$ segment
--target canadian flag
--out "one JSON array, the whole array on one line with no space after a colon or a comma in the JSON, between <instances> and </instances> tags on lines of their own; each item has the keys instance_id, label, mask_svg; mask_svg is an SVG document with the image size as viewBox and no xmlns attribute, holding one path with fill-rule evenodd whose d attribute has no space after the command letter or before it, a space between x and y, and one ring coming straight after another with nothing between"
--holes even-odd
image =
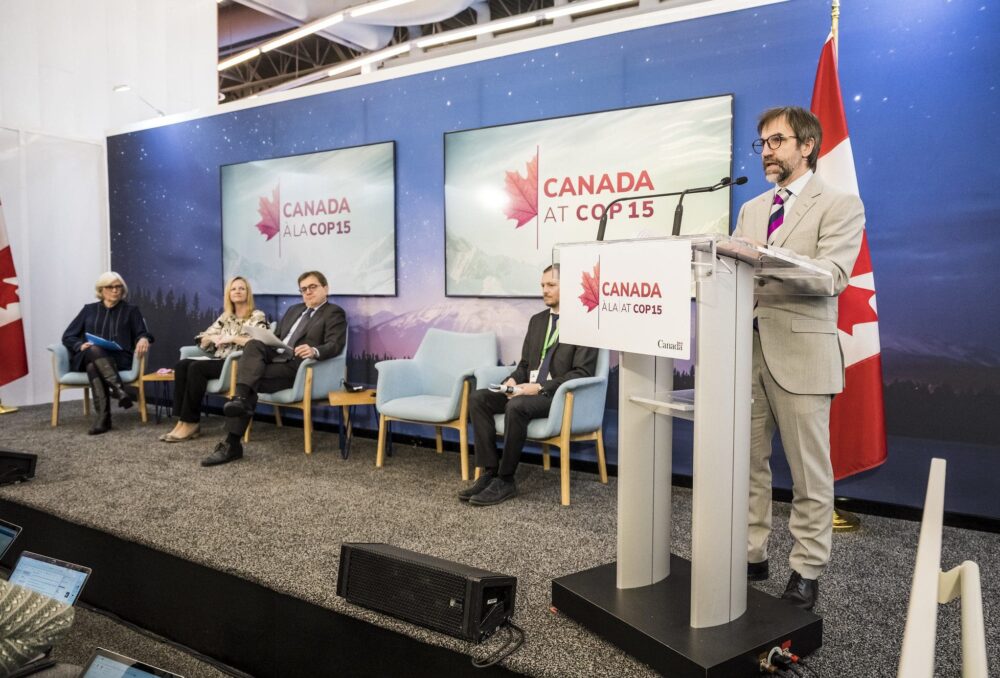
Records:
<instances>
[{"instance_id":1,"label":"canadian flag","mask_svg":"<svg viewBox=\"0 0 1000 678\"><path fill-rule=\"evenodd\" d=\"M18 286L12 253L6 233L6 228L0 202L0 387L28 374L28 366L20 306L17 292Z\"/></svg>"},{"instance_id":2,"label":"canadian flag","mask_svg":"<svg viewBox=\"0 0 1000 678\"><path fill-rule=\"evenodd\" d=\"M866 231L848 286L839 298L838 330L846 366L845 390L833 399L830 425L832 462L835 478L840 479L878 466L887 459L882 372L874 278ZM842 191L859 195L857 179L838 75L836 42L832 33L825 42L819 62L811 105L812 112L819 118L823 132L823 140L816 173L828 184Z\"/></svg>"}]
</instances>

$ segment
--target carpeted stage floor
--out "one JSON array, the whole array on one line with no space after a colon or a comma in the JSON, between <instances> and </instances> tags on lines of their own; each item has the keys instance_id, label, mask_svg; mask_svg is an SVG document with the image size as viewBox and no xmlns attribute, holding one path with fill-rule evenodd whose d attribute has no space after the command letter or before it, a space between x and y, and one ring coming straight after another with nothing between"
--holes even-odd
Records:
<instances>
[{"instance_id":1,"label":"carpeted stage floor","mask_svg":"<svg viewBox=\"0 0 1000 678\"><path fill-rule=\"evenodd\" d=\"M244 461L205 470L197 464L221 436L222 418L213 415L202 422L203 438L185 444L165 444L155 440L169 425L142 425L134 412L115 412L115 431L89 438L79 402L64 403L60 427L49 428L49 406L29 407L0 419L0 446L40 455L34 481L0 488L1 497L206 565L429 643L484 657L491 646L476 646L350 605L334 595L341 541L383 542L518 577L516 622L526 631L526 645L504 663L510 670L536 676L650 676L654 671L549 609L551 579L615 560L616 481L603 487L592 474L573 473L571 507L560 507L558 472L523 463L518 473L519 497L498 507L477 508L459 502L454 493L462 487L457 454L399 445L383 470L374 469L374 441L356 438L350 460L340 459L336 433L316 432L312 457L302 454L302 430L256 422ZM812 657L812 667L818 676L894 676L902 634L919 524L864 515L862 531L835 536L832 564L821 582L821 597L816 612L824 617L824 647ZM1000 535L945 528L942 565L945 570L966 559L978 562L981 568L990 666L1000 672L1000 640L996 631L1000 609ZM940 609L937 675L958 675L960 663L959 607L955 602ZM776 504L771 580L758 585L769 594L780 594L788 575L788 504ZM690 491L674 490L674 552L689 557ZM80 624L90 642L101 642L102 622ZM188 664L188 676L221 675L201 664ZM91 648L78 639L80 658L63 650L62 658L82 663Z\"/></svg>"}]
</instances>

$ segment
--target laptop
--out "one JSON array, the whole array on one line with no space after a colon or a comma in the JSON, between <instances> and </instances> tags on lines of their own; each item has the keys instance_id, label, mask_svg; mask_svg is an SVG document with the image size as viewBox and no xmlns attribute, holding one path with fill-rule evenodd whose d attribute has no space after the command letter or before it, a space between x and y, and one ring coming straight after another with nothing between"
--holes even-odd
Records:
<instances>
[{"instance_id":1,"label":"laptop","mask_svg":"<svg viewBox=\"0 0 1000 678\"><path fill-rule=\"evenodd\" d=\"M18 560L8 581L42 594L68 605L74 605L91 572L89 568L30 552L24 551Z\"/></svg>"},{"instance_id":2,"label":"laptop","mask_svg":"<svg viewBox=\"0 0 1000 678\"><path fill-rule=\"evenodd\" d=\"M0 557L3 557L6 552L22 530L21 527L7 521L0 519Z\"/></svg>"},{"instance_id":3,"label":"laptop","mask_svg":"<svg viewBox=\"0 0 1000 678\"><path fill-rule=\"evenodd\" d=\"M151 666L123 655L101 648L97 648L79 678L183 678L177 674Z\"/></svg>"}]
</instances>

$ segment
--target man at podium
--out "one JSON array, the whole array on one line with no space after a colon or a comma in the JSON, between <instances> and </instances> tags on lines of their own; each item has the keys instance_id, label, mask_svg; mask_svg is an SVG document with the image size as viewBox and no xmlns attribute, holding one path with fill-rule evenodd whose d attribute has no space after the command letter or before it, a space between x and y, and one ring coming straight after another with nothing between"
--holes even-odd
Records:
<instances>
[{"instance_id":1,"label":"man at podium","mask_svg":"<svg viewBox=\"0 0 1000 678\"><path fill-rule=\"evenodd\" d=\"M742 205L734 235L826 269L833 275L834 295L826 297L789 294L759 295L755 298L753 344L749 523L748 528L748 579L761 580L768 578L768 540L772 524L770 459L775 428L779 432L793 479L793 499L789 528L795 541L788 559L792 570L783 598L804 609L812 609L818 597L818 579L827 564L831 550L834 500L829 428L831 398L844 389L844 365L838 335L838 295L846 288L862 239L865 212L859 197L831 189L814 173L822 139L820 121L808 111L797 106L768 109L760 116L754 150L762 156L764 175L776 187Z\"/></svg>"},{"instance_id":2,"label":"man at podium","mask_svg":"<svg viewBox=\"0 0 1000 678\"><path fill-rule=\"evenodd\" d=\"M476 466L484 470L475 483L459 493L460 500L479 506L496 505L516 495L514 474L527 437L527 427L532 419L548 417L552 396L562 383L570 379L595 376L598 349L560 343L558 326L560 293L558 263L544 269L541 280L542 297L547 309L531 317L523 344L521 359L512 373L499 385L474 391L470 399L470 412L474 436ZM503 454L498 458L494 417L497 413L505 416Z\"/></svg>"}]
</instances>

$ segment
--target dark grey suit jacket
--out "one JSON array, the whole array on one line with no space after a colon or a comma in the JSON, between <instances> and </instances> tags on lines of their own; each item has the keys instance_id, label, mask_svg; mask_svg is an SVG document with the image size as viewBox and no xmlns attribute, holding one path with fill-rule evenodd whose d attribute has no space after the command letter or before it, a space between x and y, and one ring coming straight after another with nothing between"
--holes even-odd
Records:
<instances>
[{"instance_id":1,"label":"dark grey suit jacket","mask_svg":"<svg viewBox=\"0 0 1000 678\"><path fill-rule=\"evenodd\" d=\"M549 369L550 379L541 383L542 394L552 396L562 383L570 379L594 376L598 353L596 348L580 346L558 342L551 350L555 351ZM516 368L508 377L514 379L516 383L528 383L530 376L530 372L540 367L541 355L549 320L550 311L546 309L530 319L522 350L522 356Z\"/></svg>"},{"instance_id":2,"label":"dark grey suit jacket","mask_svg":"<svg viewBox=\"0 0 1000 678\"><path fill-rule=\"evenodd\" d=\"M319 308L307 322L305 331L295 343L295 346L305 344L317 349L319 353L318 360L325 360L339 355L343 350L346 343L347 326L346 315L342 308L329 302ZM289 308L282 318L275 334L283 340L306 308L303 302Z\"/></svg>"}]
</instances>

